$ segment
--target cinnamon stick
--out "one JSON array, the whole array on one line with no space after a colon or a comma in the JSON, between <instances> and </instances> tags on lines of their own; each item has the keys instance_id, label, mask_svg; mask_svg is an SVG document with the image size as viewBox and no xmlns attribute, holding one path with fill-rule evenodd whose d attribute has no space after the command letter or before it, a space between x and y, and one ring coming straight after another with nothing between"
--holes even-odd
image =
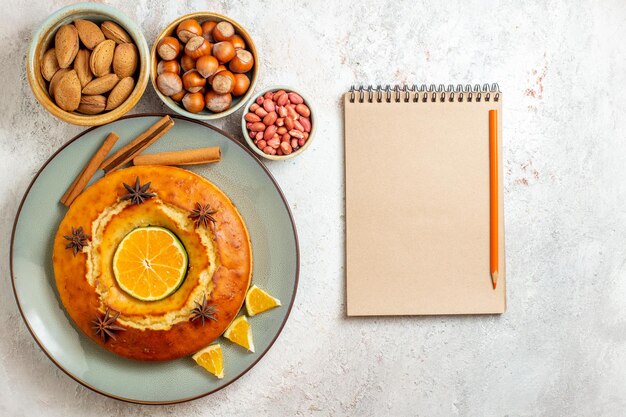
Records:
<instances>
[{"instance_id":1,"label":"cinnamon stick","mask_svg":"<svg viewBox=\"0 0 626 417\"><path fill-rule=\"evenodd\" d=\"M97 170L100 165L116 142L120 138L116 133L111 132L104 141L102 145L89 161L81 173L68 189L61 199L61 203L69 207L76 198L84 189Z\"/></svg>"},{"instance_id":2,"label":"cinnamon stick","mask_svg":"<svg viewBox=\"0 0 626 417\"><path fill-rule=\"evenodd\" d=\"M140 155L136 156L133 160L133 165L168 165L172 166L193 165L218 162L221 158L221 152L220 147L206 147L208 148L203 148L187 150Z\"/></svg>"},{"instance_id":3,"label":"cinnamon stick","mask_svg":"<svg viewBox=\"0 0 626 417\"><path fill-rule=\"evenodd\" d=\"M173 127L174 123L170 116L166 115L136 138L123 147L110 157L105 160L100 166L107 174L119 168L131 160L157 140Z\"/></svg>"},{"instance_id":4,"label":"cinnamon stick","mask_svg":"<svg viewBox=\"0 0 626 417\"><path fill-rule=\"evenodd\" d=\"M66 203L67 199L72 191L73 191L81 177L84 173L85 172L84 167L83 169L68 188L62 197L61 196L60 202L65 205L67 205Z\"/></svg>"}]
</instances>

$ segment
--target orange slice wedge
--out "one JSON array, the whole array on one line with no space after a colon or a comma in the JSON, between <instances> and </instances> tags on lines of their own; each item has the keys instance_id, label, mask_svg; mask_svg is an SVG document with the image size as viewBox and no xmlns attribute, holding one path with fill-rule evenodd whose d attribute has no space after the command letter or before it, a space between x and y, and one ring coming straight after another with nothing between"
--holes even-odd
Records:
<instances>
[{"instance_id":1,"label":"orange slice wedge","mask_svg":"<svg viewBox=\"0 0 626 417\"><path fill-rule=\"evenodd\" d=\"M163 299L176 291L183 281L186 275L188 263L188 256L180 240L170 231L163 227L138 227L125 236L116 250L113 260L113 270L118 285L127 293L133 297L143 301L154 301Z\"/></svg>"},{"instance_id":2,"label":"orange slice wedge","mask_svg":"<svg viewBox=\"0 0 626 417\"><path fill-rule=\"evenodd\" d=\"M201 350L192 356L196 363L221 380L224 376L223 356L220 344L212 344Z\"/></svg>"},{"instance_id":3,"label":"orange slice wedge","mask_svg":"<svg viewBox=\"0 0 626 417\"><path fill-rule=\"evenodd\" d=\"M250 317L276 307L281 306L281 301L273 297L263 290L259 288L254 284L248 291L245 301L246 309Z\"/></svg>"},{"instance_id":4,"label":"orange slice wedge","mask_svg":"<svg viewBox=\"0 0 626 417\"><path fill-rule=\"evenodd\" d=\"M223 335L224 337L228 339L234 343L239 345L245 348L251 352L254 352L254 346L252 337L251 328L247 320L246 316L240 316L233 321L226 330Z\"/></svg>"}]
</instances>

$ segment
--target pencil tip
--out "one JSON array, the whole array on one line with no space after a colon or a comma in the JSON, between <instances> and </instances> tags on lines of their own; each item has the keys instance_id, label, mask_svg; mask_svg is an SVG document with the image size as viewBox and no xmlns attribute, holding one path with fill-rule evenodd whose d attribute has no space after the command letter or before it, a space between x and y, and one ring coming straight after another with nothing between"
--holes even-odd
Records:
<instances>
[{"instance_id":1,"label":"pencil tip","mask_svg":"<svg viewBox=\"0 0 626 417\"><path fill-rule=\"evenodd\" d=\"M495 290L497 286L498 273L496 272L492 272L491 275L492 283L494 291Z\"/></svg>"}]
</instances>

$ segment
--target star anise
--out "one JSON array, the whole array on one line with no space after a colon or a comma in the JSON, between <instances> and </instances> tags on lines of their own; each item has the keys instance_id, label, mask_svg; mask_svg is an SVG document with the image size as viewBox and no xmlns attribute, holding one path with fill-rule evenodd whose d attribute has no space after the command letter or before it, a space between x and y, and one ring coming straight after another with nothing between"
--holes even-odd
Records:
<instances>
[{"instance_id":1,"label":"star anise","mask_svg":"<svg viewBox=\"0 0 626 417\"><path fill-rule=\"evenodd\" d=\"M119 326L115 325L115 323L120 314L120 313L107 307L104 317L97 316L92 322L92 328L96 334L101 337L103 343L106 342L108 336L114 340L116 340L114 332L119 331L125 331L125 329ZM115 311L115 315L111 315L110 311Z\"/></svg>"},{"instance_id":2,"label":"star anise","mask_svg":"<svg viewBox=\"0 0 626 417\"><path fill-rule=\"evenodd\" d=\"M205 294L203 297L201 304L194 300L196 307L191 310L192 317L191 320L194 321L200 318L203 326L205 324L205 320L211 320L216 321L215 314L218 311L214 304L209 304Z\"/></svg>"},{"instance_id":3,"label":"star anise","mask_svg":"<svg viewBox=\"0 0 626 417\"><path fill-rule=\"evenodd\" d=\"M139 177L136 177L136 180L134 186L131 186L125 183L122 184L129 193L121 197L121 200L130 200L132 205L133 204L137 205L143 203L147 199L153 198L157 194L147 192L151 184L151 181L141 186Z\"/></svg>"},{"instance_id":4,"label":"star anise","mask_svg":"<svg viewBox=\"0 0 626 417\"><path fill-rule=\"evenodd\" d=\"M89 240L91 236L84 233L82 226L76 229L72 226L72 234L63 236L70 242L66 244L66 249L72 249L74 256L85 247L89 245Z\"/></svg>"},{"instance_id":5,"label":"star anise","mask_svg":"<svg viewBox=\"0 0 626 417\"><path fill-rule=\"evenodd\" d=\"M188 217L194 221L196 227L205 226L203 227L207 228L210 222L215 223L217 220L211 215L216 214L217 210L212 210L209 204L204 205L198 202L196 204L196 208L192 210L190 215Z\"/></svg>"}]
</instances>

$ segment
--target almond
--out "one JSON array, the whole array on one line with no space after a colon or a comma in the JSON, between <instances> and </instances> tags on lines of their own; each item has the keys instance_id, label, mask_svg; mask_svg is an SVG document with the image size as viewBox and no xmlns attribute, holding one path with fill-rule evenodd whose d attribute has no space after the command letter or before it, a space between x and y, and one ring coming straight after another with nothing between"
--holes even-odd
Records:
<instances>
[{"instance_id":1,"label":"almond","mask_svg":"<svg viewBox=\"0 0 626 417\"><path fill-rule=\"evenodd\" d=\"M130 95L133 90L135 82L132 77L128 76L120 80L110 93L108 97L106 106L106 110L112 110L116 108L126 100Z\"/></svg>"},{"instance_id":2,"label":"almond","mask_svg":"<svg viewBox=\"0 0 626 417\"><path fill-rule=\"evenodd\" d=\"M78 32L75 26L71 24L67 24L60 27L55 34L55 52L60 68L68 68L71 64L79 50L79 43Z\"/></svg>"},{"instance_id":3,"label":"almond","mask_svg":"<svg viewBox=\"0 0 626 417\"><path fill-rule=\"evenodd\" d=\"M96 78L87 84L82 90L82 94L92 95L96 95L103 94L111 90L118 83L119 79L116 74L108 74L101 77Z\"/></svg>"},{"instance_id":4,"label":"almond","mask_svg":"<svg viewBox=\"0 0 626 417\"><path fill-rule=\"evenodd\" d=\"M74 20L74 24L77 29L79 37L83 44L90 50L94 49L97 45L105 40L105 37L98 25L90 21L80 19Z\"/></svg>"},{"instance_id":5,"label":"almond","mask_svg":"<svg viewBox=\"0 0 626 417\"><path fill-rule=\"evenodd\" d=\"M111 63L112 63L115 46L115 42L112 40L105 40L96 46L91 54L89 64L91 71L95 76L100 77L110 72Z\"/></svg>"},{"instance_id":6,"label":"almond","mask_svg":"<svg viewBox=\"0 0 626 417\"><path fill-rule=\"evenodd\" d=\"M62 77L55 88L54 97L56 104L62 109L69 112L76 110L80 104L81 96L81 88L79 80L75 70L70 70Z\"/></svg>"},{"instance_id":7,"label":"almond","mask_svg":"<svg viewBox=\"0 0 626 417\"><path fill-rule=\"evenodd\" d=\"M121 78L132 76L136 71L139 59L137 50L134 44L130 43L124 43L116 46L113 59L113 72Z\"/></svg>"},{"instance_id":8,"label":"almond","mask_svg":"<svg viewBox=\"0 0 626 417\"><path fill-rule=\"evenodd\" d=\"M41 61L41 71L42 75L45 80L50 81L56 72L60 69L56 56L55 49L53 48L46 51Z\"/></svg>"},{"instance_id":9,"label":"almond","mask_svg":"<svg viewBox=\"0 0 626 417\"><path fill-rule=\"evenodd\" d=\"M132 38L128 34L122 27L115 23L111 21L106 21L101 24L101 29L103 33L106 38L114 41L118 44L127 43L132 43Z\"/></svg>"},{"instance_id":10,"label":"almond","mask_svg":"<svg viewBox=\"0 0 626 417\"><path fill-rule=\"evenodd\" d=\"M89 67L90 51L85 49L80 49L74 61L73 67L76 72L81 83L81 87L85 87L93 78L93 75Z\"/></svg>"},{"instance_id":11,"label":"almond","mask_svg":"<svg viewBox=\"0 0 626 417\"><path fill-rule=\"evenodd\" d=\"M80 103L77 110L83 114L94 115L100 113L105 110L107 100L105 96L99 95L85 95L81 97Z\"/></svg>"},{"instance_id":12,"label":"almond","mask_svg":"<svg viewBox=\"0 0 626 417\"><path fill-rule=\"evenodd\" d=\"M50 96L54 98L54 92L56 88L56 87L63 76L64 75L70 71L69 69L59 69L54 75L50 81L48 91Z\"/></svg>"}]
</instances>

